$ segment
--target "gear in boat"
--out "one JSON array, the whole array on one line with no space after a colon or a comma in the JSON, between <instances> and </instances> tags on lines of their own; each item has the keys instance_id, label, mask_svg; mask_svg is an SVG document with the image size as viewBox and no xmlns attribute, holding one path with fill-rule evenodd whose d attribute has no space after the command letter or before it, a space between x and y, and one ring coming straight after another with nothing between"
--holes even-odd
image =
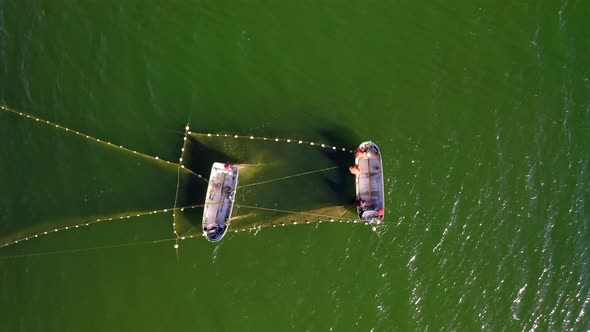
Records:
<instances>
[{"instance_id":1,"label":"gear in boat","mask_svg":"<svg viewBox=\"0 0 590 332\"><path fill-rule=\"evenodd\" d=\"M226 227L219 225L209 225L205 227L204 226L203 231L205 235L210 241L215 242L221 239L225 233L227 227Z\"/></svg>"}]
</instances>

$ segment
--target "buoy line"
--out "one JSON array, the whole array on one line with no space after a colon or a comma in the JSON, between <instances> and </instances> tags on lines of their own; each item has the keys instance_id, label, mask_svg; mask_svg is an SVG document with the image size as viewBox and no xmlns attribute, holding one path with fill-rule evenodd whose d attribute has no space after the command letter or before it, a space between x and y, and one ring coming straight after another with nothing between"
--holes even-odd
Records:
<instances>
[{"instance_id":1,"label":"buoy line","mask_svg":"<svg viewBox=\"0 0 590 332\"><path fill-rule=\"evenodd\" d=\"M175 196L173 208L175 210L177 207L178 197L180 185L180 169L185 167L182 164L187 140L187 136L191 126L187 123L185 127L185 132L183 138L183 144L182 146L177 169L177 179ZM177 240L179 236L176 228L176 210L173 213L173 221L172 226L174 235ZM178 248L178 244L176 241L175 246L176 250Z\"/></svg>"},{"instance_id":2,"label":"buoy line","mask_svg":"<svg viewBox=\"0 0 590 332\"><path fill-rule=\"evenodd\" d=\"M175 165L176 163L162 159L157 156L153 156L149 155L124 147L121 145L114 144L108 141L102 140L94 137L49 121L41 118L30 115L26 113L17 111L5 105L0 105L0 109L15 114L19 116L24 117L61 130L70 133L74 134L83 138L84 139L99 143L104 145L125 151L129 153L141 156L147 158L155 160L161 163Z\"/></svg>"},{"instance_id":3,"label":"buoy line","mask_svg":"<svg viewBox=\"0 0 590 332\"><path fill-rule=\"evenodd\" d=\"M146 154L103 140L94 137L26 113L17 111L5 105L0 105L1 110L24 117L54 128L77 135L84 139L98 143L133 154L148 158L167 165L173 165L177 167L177 183L174 204L173 208L139 213L131 215L102 218L80 224L62 227L36 234L10 242L0 246L0 248L4 247L34 238L63 230L85 226L104 221L123 219L164 212L172 211L173 215L173 232L175 236L176 244L173 246L178 250L178 240L180 237L176 229L176 211L191 208L201 207L204 205L199 205L183 207L177 207L180 184L180 173L181 169L207 182L207 179L187 168L183 165L184 155L186 148L187 138L191 135L197 136L239 138L239 139L260 140L274 142L280 142L298 144L302 144L335 151L353 153L353 150L309 141L297 140L293 139L260 137L240 135L192 133L188 124L186 125L183 140L179 162L177 163L162 159L157 156L153 156ZM336 218L341 222L358 222L353 219L301 212L250 206L242 205L235 205L240 207L285 213L305 215L317 217L329 218L329 222L334 222ZM309 171L250 184L237 187L242 188L259 185L320 172L336 169L339 166L335 166L317 170ZM104 248L108 248L108 246L89 248L77 250L78 251L90 250ZM141 243L155 243L159 241L167 241L175 239L151 241ZM259 229L263 226L258 226L251 229ZM134 245L132 244L125 244L116 246ZM271 225L276 228L276 223ZM183 240L188 237L182 237ZM317 222L321 223L322 219Z\"/></svg>"},{"instance_id":4,"label":"buoy line","mask_svg":"<svg viewBox=\"0 0 590 332\"><path fill-rule=\"evenodd\" d=\"M174 213L176 210L183 211L186 209L191 209L205 206L202 204L198 204L200 205L195 205L183 207L179 207L170 209L163 209L143 212L123 215L118 214L113 216L98 218L94 220L68 226L61 227L55 228L25 237L9 242L0 246L0 248L6 247L12 245L22 242L45 236L46 235L66 230L90 226L97 223L109 221L125 220L137 217L156 214L172 212Z\"/></svg>"},{"instance_id":5,"label":"buoy line","mask_svg":"<svg viewBox=\"0 0 590 332\"><path fill-rule=\"evenodd\" d=\"M280 142L297 144L301 144L337 151L351 153L355 152L353 150L342 147L338 147L326 144L309 141L300 140L296 139L282 138L275 138L261 137L249 135L228 134L224 134L216 133L218 134L206 133L196 133L194 132L190 134L194 136L215 137L220 137L240 139L257 140L267 141L272 142Z\"/></svg>"}]
</instances>

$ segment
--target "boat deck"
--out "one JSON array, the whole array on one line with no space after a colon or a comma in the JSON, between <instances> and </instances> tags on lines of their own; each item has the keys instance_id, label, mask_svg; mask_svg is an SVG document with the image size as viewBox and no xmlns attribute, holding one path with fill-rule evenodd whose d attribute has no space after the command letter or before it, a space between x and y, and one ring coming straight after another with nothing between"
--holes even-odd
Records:
<instances>
[{"instance_id":1,"label":"boat deck","mask_svg":"<svg viewBox=\"0 0 590 332\"><path fill-rule=\"evenodd\" d=\"M382 187L383 180L381 166L381 161L379 157L370 157L357 160L360 168L360 173L357 178L358 184L358 197L365 201L364 210L375 210L384 207Z\"/></svg>"},{"instance_id":2,"label":"boat deck","mask_svg":"<svg viewBox=\"0 0 590 332\"><path fill-rule=\"evenodd\" d=\"M210 176L203 216L203 231L208 240L214 242L218 241L223 237L227 230L233 207L238 178L238 174L239 170L237 166L233 165L226 165L222 163L214 163Z\"/></svg>"}]
</instances>

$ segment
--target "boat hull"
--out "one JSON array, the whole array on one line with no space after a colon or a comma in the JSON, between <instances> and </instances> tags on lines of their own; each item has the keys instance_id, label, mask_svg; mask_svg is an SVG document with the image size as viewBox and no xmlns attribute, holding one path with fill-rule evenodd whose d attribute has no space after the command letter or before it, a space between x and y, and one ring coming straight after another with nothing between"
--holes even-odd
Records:
<instances>
[{"instance_id":1,"label":"boat hull","mask_svg":"<svg viewBox=\"0 0 590 332\"><path fill-rule=\"evenodd\" d=\"M202 223L203 232L203 236L212 242L220 241L226 233L229 226L229 222L233 208L238 180L239 170L238 166L215 162L212 167L208 185Z\"/></svg>"},{"instance_id":2,"label":"boat hull","mask_svg":"<svg viewBox=\"0 0 590 332\"><path fill-rule=\"evenodd\" d=\"M356 175L356 184L357 212L360 219L367 222L380 221L384 219L384 187L382 163L381 152L375 143L368 141L360 144L358 149L355 152L355 166L358 171Z\"/></svg>"}]
</instances>

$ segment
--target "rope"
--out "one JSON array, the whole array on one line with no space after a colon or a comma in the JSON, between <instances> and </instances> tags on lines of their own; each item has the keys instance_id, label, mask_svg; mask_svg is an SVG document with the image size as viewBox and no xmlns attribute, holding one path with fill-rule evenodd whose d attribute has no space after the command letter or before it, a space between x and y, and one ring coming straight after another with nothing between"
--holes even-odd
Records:
<instances>
[{"instance_id":1,"label":"rope","mask_svg":"<svg viewBox=\"0 0 590 332\"><path fill-rule=\"evenodd\" d=\"M181 166L183 169L189 173L194 175L208 183L210 182L206 179L206 178L201 175L196 173L189 169L182 166Z\"/></svg>"},{"instance_id":2,"label":"rope","mask_svg":"<svg viewBox=\"0 0 590 332\"><path fill-rule=\"evenodd\" d=\"M309 213L294 211L285 210L269 208L257 207L253 206L239 205L236 204L237 207L241 207L245 208L262 210L269 211L285 213L296 214L312 216L329 218L334 219L339 219L352 220L354 219L338 216L334 216L319 214Z\"/></svg>"},{"instance_id":3,"label":"rope","mask_svg":"<svg viewBox=\"0 0 590 332\"><path fill-rule=\"evenodd\" d=\"M45 252L25 254L6 256L0 256L0 259L9 259L30 257L56 254L71 253L104 249L108 249L124 247L140 245L151 244L174 241L178 239L172 238L164 239L148 241L136 242L121 244L100 246L94 247L73 249L69 250L53 251L49 252Z\"/></svg>"},{"instance_id":4,"label":"rope","mask_svg":"<svg viewBox=\"0 0 590 332\"><path fill-rule=\"evenodd\" d=\"M316 173L322 172L338 168L338 166L334 166L332 167L326 168L318 170L310 171L296 174L279 178L274 179L260 182L256 183L248 184L236 187L239 188L237 189L247 187L259 185L282 180L301 176Z\"/></svg>"}]
</instances>

